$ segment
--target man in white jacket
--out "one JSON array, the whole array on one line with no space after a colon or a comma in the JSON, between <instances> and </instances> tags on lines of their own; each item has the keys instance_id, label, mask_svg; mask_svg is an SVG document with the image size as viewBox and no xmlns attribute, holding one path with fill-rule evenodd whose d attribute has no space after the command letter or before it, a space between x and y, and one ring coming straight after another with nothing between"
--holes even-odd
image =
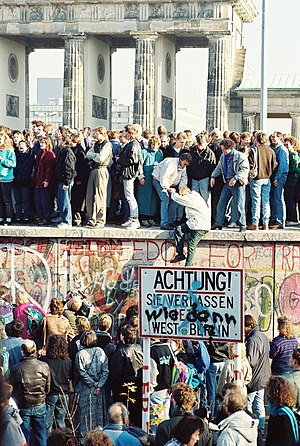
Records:
<instances>
[{"instance_id":1,"label":"man in white jacket","mask_svg":"<svg viewBox=\"0 0 300 446\"><path fill-rule=\"evenodd\" d=\"M224 409L228 416L218 424L219 436L217 442L217 446L257 446L258 426L258 420L253 418L245 412L246 404L244 397L240 393L230 392L224 397Z\"/></svg>"},{"instance_id":2,"label":"man in white jacket","mask_svg":"<svg viewBox=\"0 0 300 446\"><path fill-rule=\"evenodd\" d=\"M187 177L186 168L191 162L192 158L190 153L183 153L177 158L167 158L160 162L154 169L152 174L153 178L153 184L158 194L161 201L161 216L160 225L161 229L173 229L169 221L169 215L168 213L170 201L170 195L168 191L171 188L177 186L179 191L187 185Z\"/></svg>"},{"instance_id":3,"label":"man in white jacket","mask_svg":"<svg viewBox=\"0 0 300 446\"><path fill-rule=\"evenodd\" d=\"M192 191L187 187L184 187L180 189L179 193L176 193L174 189L170 188L168 192L171 192L171 198L177 203L185 207L187 222L176 227L174 237L175 235L176 249L177 255L169 263L176 263L186 259L185 266L191 266L192 264L195 251L200 240L210 229L211 225L211 214L210 209L206 202L198 192ZM190 234L188 242L187 255L187 259L183 253L184 242L185 234Z\"/></svg>"}]
</instances>

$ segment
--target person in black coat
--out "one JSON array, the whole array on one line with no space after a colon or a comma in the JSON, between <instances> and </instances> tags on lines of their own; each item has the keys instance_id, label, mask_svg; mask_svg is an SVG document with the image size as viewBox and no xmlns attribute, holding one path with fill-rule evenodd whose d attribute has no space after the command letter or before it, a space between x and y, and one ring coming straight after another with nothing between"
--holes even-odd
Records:
<instances>
[{"instance_id":1,"label":"person in black coat","mask_svg":"<svg viewBox=\"0 0 300 446\"><path fill-rule=\"evenodd\" d=\"M59 211L59 215L62 221L59 225L62 227L72 225L71 191L74 181L76 175L75 166L76 158L74 153L70 146L72 140L69 136L65 137L61 146L58 153L55 172L55 176L57 184L57 203Z\"/></svg>"},{"instance_id":2,"label":"person in black coat","mask_svg":"<svg viewBox=\"0 0 300 446\"><path fill-rule=\"evenodd\" d=\"M72 188L71 195L71 204L72 208L73 224L77 226L84 225L86 221L85 204L86 192L87 188L87 184L90 172L90 168L87 161L85 152L81 144L81 138L77 135L72 135L72 144L71 146L76 158L75 167L76 172L76 176L74 180L74 184Z\"/></svg>"},{"instance_id":3,"label":"person in black coat","mask_svg":"<svg viewBox=\"0 0 300 446\"><path fill-rule=\"evenodd\" d=\"M172 437L172 432L175 427L185 415L193 415L192 409L196 404L196 395L192 387L184 383L177 383L172 388L172 395L174 408L173 408L170 419L166 420L159 424L156 435L156 446L164 446ZM203 423L203 431L197 443L197 446L212 446L212 439L207 423Z\"/></svg>"},{"instance_id":4,"label":"person in black coat","mask_svg":"<svg viewBox=\"0 0 300 446\"><path fill-rule=\"evenodd\" d=\"M136 344L137 336L136 330L130 326L124 326L120 337L122 344L118 346L112 357L110 364L110 377L109 377L112 389L113 397L114 402L121 402L128 408L130 415L129 417L130 423L138 427L141 427L142 417L142 379L143 357L143 352L141 346Z\"/></svg>"}]
</instances>

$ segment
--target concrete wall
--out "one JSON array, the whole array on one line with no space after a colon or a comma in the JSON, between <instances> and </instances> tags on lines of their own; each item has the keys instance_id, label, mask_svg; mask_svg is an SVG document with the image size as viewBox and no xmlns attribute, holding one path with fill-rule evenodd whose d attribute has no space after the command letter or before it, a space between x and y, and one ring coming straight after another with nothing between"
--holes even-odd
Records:
<instances>
[{"instance_id":1,"label":"concrete wall","mask_svg":"<svg viewBox=\"0 0 300 446\"><path fill-rule=\"evenodd\" d=\"M155 83L155 93L156 97L155 102L155 119L156 117L155 127L157 130L158 125L164 125L167 129L170 132L175 130L175 125L176 95L175 91L176 85L176 58L175 45L173 41L160 35L156 42L155 53L156 64ZM162 118L162 96L173 100L173 119L171 120ZM167 53L169 53L171 63L170 79L167 83L166 73L167 69L166 62Z\"/></svg>"},{"instance_id":2,"label":"concrete wall","mask_svg":"<svg viewBox=\"0 0 300 446\"><path fill-rule=\"evenodd\" d=\"M45 228L42 238L38 228L2 228L0 236L0 283L9 285L13 289L25 289L34 299L47 308L51 297L57 296L63 298L68 289L78 289L89 295L92 301L104 311L110 311L117 320L119 313L124 313L129 306L138 301L138 265L168 266L175 253L175 247L171 232L155 230L128 231L119 229L91 230L74 228L69 231ZM262 329L271 337L276 333L276 321L278 316L284 314L291 318L295 329L296 335L300 337L300 230L291 231L262 231L258 233L248 232L244 234L226 230L207 233L198 247L194 265L198 267L235 268L245 268L245 310L257 318Z\"/></svg>"},{"instance_id":3,"label":"concrete wall","mask_svg":"<svg viewBox=\"0 0 300 446\"><path fill-rule=\"evenodd\" d=\"M111 64L110 45L98 39L89 36L84 43L84 86L85 108L84 112L85 120L85 125L88 125L94 128L100 125L104 125L107 129L110 128L111 110ZM101 118L97 118L93 116L93 96L97 98L96 100L100 105L103 100L106 100L107 106L107 119ZM98 76L98 58L100 54L103 58L105 67L105 74L102 82L99 81Z\"/></svg>"},{"instance_id":4,"label":"concrete wall","mask_svg":"<svg viewBox=\"0 0 300 446\"><path fill-rule=\"evenodd\" d=\"M0 79L1 90L0 91L0 123L14 129L21 129L24 127L25 117L25 46L4 38L0 38L0 58L1 62ZM8 63L9 57L12 53L16 56L18 63L18 76L15 82L11 82L8 72ZM11 101L19 101L18 113L19 117L11 117L6 115L7 107L7 95L12 97ZM16 105L12 104L13 109ZM13 99L17 97L19 99Z\"/></svg>"}]
</instances>

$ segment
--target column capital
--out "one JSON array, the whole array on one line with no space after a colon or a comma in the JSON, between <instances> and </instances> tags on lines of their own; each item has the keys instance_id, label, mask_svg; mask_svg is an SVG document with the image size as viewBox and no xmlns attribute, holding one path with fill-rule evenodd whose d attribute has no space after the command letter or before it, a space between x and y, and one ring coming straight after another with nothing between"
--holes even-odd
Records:
<instances>
[{"instance_id":1,"label":"column capital","mask_svg":"<svg viewBox=\"0 0 300 446\"><path fill-rule=\"evenodd\" d=\"M71 33L62 33L64 34L59 34L65 41L72 40L84 41L87 37L88 36L84 33L73 34Z\"/></svg>"},{"instance_id":2,"label":"column capital","mask_svg":"<svg viewBox=\"0 0 300 446\"><path fill-rule=\"evenodd\" d=\"M153 41L157 40L158 36L158 33L156 32L152 32L146 31L148 32L131 32L130 35L136 40L146 40Z\"/></svg>"}]
</instances>

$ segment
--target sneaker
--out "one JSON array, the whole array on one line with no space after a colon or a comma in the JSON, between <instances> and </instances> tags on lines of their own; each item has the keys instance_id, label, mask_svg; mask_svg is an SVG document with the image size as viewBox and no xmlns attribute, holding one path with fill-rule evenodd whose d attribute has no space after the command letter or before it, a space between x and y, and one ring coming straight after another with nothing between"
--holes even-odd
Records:
<instances>
[{"instance_id":1,"label":"sneaker","mask_svg":"<svg viewBox=\"0 0 300 446\"><path fill-rule=\"evenodd\" d=\"M239 230L239 232L246 232L246 229L248 228L244 227L240 227Z\"/></svg>"},{"instance_id":2,"label":"sneaker","mask_svg":"<svg viewBox=\"0 0 300 446\"><path fill-rule=\"evenodd\" d=\"M140 223L138 219L139 218L132 218L130 224L125 227L128 229L136 229L140 228Z\"/></svg>"},{"instance_id":3,"label":"sneaker","mask_svg":"<svg viewBox=\"0 0 300 446\"><path fill-rule=\"evenodd\" d=\"M299 224L299 222L297 221L286 221L285 224L285 226L290 227L294 226L298 226Z\"/></svg>"},{"instance_id":4,"label":"sneaker","mask_svg":"<svg viewBox=\"0 0 300 446\"><path fill-rule=\"evenodd\" d=\"M3 224L5 225L3 226L8 226L12 224L11 218L10 220L9 218L5 220Z\"/></svg>"},{"instance_id":5,"label":"sneaker","mask_svg":"<svg viewBox=\"0 0 300 446\"><path fill-rule=\"evenodd\" d=\"M230 228L239 228L238 224L237 224L233 222L229 223L227 227Z\"/></svg>"},{"instance_id":6,"label":"sneaker","mask_svg":"<svg viewBox=\"0 0 300 446\"><path fill-rule=\"evenodd\" d=\"M106 226L102 223L98 222L96 222L94 226L96 228L103 228Z\"/></svg>"},{"instance_id":7,"label":"sneaker","mask_svg":"<svg viewBox=\"0 0 300 446\"><path fill-rule=\"evenodd\" d=\"M94 227L95 226L93 222L89 221L87 221L85 226L90 227Z\"/></svg>"},{"instance_id":8,"label":"sneaker","mask_svg":"<svg viewBox=\"0 0 300 446\"><path fill-rule=\"evenodd\" d=\"M140 225L144 227L151 227L151 225L149 221L147 220L141 220Z\"/></svg>"},{"instance_id":9,"label":"sneaker","mask_svg":"<svg viewBox=\"0 0 300 446\"><path fill-rule=\"evenodd\" d=\"M158 226L156 222L152 219L149 219L148 221L151 227L152 226Z\"/></svg>"},{"instance_id":10,"label":"sneaker","mask_svg":"<svg viewBox=\"0 0 300 446\"><path fill-rule=\"evenodd\" d=\"M180 262L187 259L186 258L183 254L179 254L179 252L171 261L170 259L170 263L175 263Z\"/></svg>"},{"instance_id":11,"label":"sneaker","mask_svg":"<svg viewBox=\"0 0 300 446\"><path fill-rule=\"evenodd\" d=\"M70 228L73 226L64 222L62 222L58 224L57 227L60 228L66 228L64 229Z\"/></svg>"},{"instance_id":12,"label":"sneaker","mask_svg":"<svg viewBox=\"0 0 300 446\"><path fill-rule=\"evenodd\" d=\"M130 225L131 225L133 219L131 218L130 217L127 221L121 224L122 227L126 227Z\"/></svg>"}]
</instances>

